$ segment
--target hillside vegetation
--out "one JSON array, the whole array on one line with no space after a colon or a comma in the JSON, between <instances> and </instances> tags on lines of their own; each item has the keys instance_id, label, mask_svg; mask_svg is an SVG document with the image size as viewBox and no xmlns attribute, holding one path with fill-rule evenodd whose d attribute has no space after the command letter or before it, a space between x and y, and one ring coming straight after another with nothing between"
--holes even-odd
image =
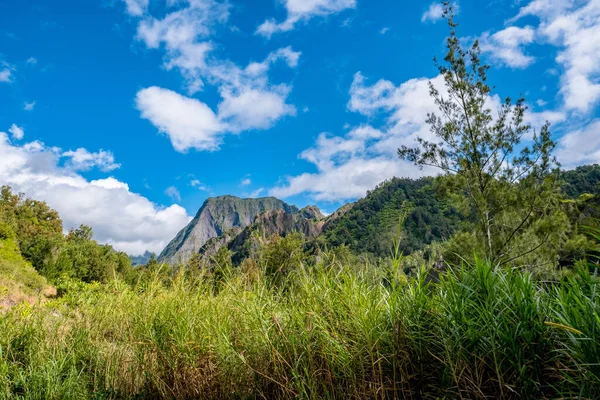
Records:
<instances>
[{"instance_id":1,"label":"hillside vegetation","mask_svg":"<svg viewBox=\"0 0 600 400\"><path fill-rule=\"evenodd\" d=\"M8 225L0 222L0 313L4 307L6 308L23 301L35 302L38 298L55 294L53 288L49 286L46 280L22 257L16 241L16 235Z\"/></svg>"},{"instance_id":2,"label":"hillside vegetation","mask_svg":"<svg viewBox=\"0 0 600 400\"><path fill-rule=\"evenodd\" d=\"M395 178L382 184L353 205L351 209L330 224L325 230L324 236L325 242L332 246L347 245L358 253L365 253L380 257L389 257L393 238L404 232L400 244L401 249L406 255L421 250L432 243L449 239L458 229L463 218L449 202L437 193L433 178L424 178L417 180Z\"/></svg>"}]
</instances>

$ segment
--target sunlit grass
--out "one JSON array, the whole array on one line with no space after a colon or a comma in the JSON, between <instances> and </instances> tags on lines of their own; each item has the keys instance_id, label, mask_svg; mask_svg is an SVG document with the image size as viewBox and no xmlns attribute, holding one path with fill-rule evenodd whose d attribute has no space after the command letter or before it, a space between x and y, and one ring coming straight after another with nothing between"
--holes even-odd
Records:
<instances>
[{"instance_id":1,"label":"sunlit grass","mask_svg":"<svg viewBox=\"0 0 600 400\"><path fill-rule=\"evenodd\" d=\"M292 271L284 285L271 283L262 273L251 279L239 273L217 284L178 277L166 284L158 278L132 288L119 280L107 285L81 285L70 287L65 296L40 306L18 306L0 318L0 398L64 399L69 398L413 398L595 398L600 396L599 349L600 301L596 279L585 274L554 284L534 282L529 275L509 270L496 270L483 262L445 274L439 283L427 283L424 276L381 284L391 273L367 266L343 265L334 262Z\"/></svg>"}]
</instances>

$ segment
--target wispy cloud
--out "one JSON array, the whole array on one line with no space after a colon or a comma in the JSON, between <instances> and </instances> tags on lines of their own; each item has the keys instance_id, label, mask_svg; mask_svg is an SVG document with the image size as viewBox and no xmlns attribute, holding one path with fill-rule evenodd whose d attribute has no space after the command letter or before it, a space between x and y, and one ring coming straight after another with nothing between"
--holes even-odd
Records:
<instances>
[{"instance_id":1,"label":"wispy cloud","mask_svg":"<svg viewBox=\"0 0 600 400\"><path fill-rule=\"evenodd\" d=\"M355 8L357 3L356 0L285 0L284 4L287 12L287 17L284 21L279 23L273 19L268 19L258 27L256 33L268 38L276 33L292 31L299 22L305 22L317 16L325 16L343 11L343 10Z\"/></svg>"},{"instance_id":2,"label":"wispy cloud","mask_svg":"<svg viewBox=\"0 0 600 400\"><path fill-rule=\"evenodd\" d=\"M179 202L181 202L181 195L178 189L174 186L170 186L165 190L165 194L171 198L173 200Z\"/></svg>"}]
</instances>

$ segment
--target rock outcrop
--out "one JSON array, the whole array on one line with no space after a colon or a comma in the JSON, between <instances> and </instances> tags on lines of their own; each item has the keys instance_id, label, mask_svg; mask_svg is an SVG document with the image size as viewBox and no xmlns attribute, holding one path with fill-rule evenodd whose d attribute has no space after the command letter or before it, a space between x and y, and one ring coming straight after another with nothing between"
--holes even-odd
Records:
<instances>
[{"instance_id":1,"label":"rock outcrop","mask_svg":"<svg viewBox=\"0 0 600 400\"><path fill-rule=\"evenodd\" d=\"M167 246L159 256L159 261L171 264L184 263L195 253L199 252L206 243L213 238L217 238L234 228L239 228L243 229L253 224L258 216L268 211L282 211L288 214L297 214L299 211L297 207L289 205L282 201L273 197L254 199L242 199L231 195L207 199L194 218Z\"/></svg>"}]
</instances>

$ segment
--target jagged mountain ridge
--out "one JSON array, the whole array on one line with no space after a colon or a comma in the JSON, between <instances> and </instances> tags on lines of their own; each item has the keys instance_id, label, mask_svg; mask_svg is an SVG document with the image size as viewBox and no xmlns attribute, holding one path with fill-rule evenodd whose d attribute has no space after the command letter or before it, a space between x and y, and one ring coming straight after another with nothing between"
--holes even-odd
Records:
<instances>
[{"instance_id":1,"label":"jagged mountain ridge","mask_svg":"<svg viewBox=\"0 0 600 400\"><path fill-rule=\"evenodd\" d=\"M257 216L267 211L281 210L289 214L297 214L300 210L296 207L288 204L274 197L269 197L254 199L243 199L233 196L221 196L207 199L191 222L183 229L177 235L160 254L158 261L171 264L184 263L195 253L199 252L208 241L214 238L218 238L232 229L237 227L241 230L254 223Z\"/></svg>"},{"instance_id":2,"label":"jagged mountain ridge","mask_svg":"<svg viewBox=\"0 0 600 400\"><path fill-rule=\"evenodd\" d=\"M464 219L447 199L440 198L435 187L433 178L409 179L394 178L382 183L357 202L344 205L332 214L325 218L315 205L299 210L295 207L275 207L255 214L253 222L245 224L229 225L221 230L220 234L215 233L186 256L186 260L194 253L199 253L203 258L215 255L221 247L226 246L232 253L232 259L239 262L245 257L249 257L258 246L259 241L274 235L284 236L295 231L303 233L309 239L315 239L329 247L348 245L356 254L369 254L379 257L387 257L391 251L393 239L401 235L401 249L406 255L421 250L432 242L444 240L451 236ZM405 211L406 217L400 230L398 225Z\"/></svg>"},{"instance_id":3,"label":"jagged mountain ridge","mask_svg":"<svg viewBox=\"0 0 600 400\"><path fill-rule=\"evenodd\" d=\"M327 219L316 206L308 206L297 212L291 213L281 210L269 210L257 216L254 223L243 229L234 228L219 237L209 240L199 251L200 257L210 257L215 255L221 247L225 246L231 251L234 264L238 264L258 248L260 244L255 240L259 237L266 239L274 235L285 236L293 232L299 232L309 239L315 239L321 234Z\"/></svg>"}]
</instances>

